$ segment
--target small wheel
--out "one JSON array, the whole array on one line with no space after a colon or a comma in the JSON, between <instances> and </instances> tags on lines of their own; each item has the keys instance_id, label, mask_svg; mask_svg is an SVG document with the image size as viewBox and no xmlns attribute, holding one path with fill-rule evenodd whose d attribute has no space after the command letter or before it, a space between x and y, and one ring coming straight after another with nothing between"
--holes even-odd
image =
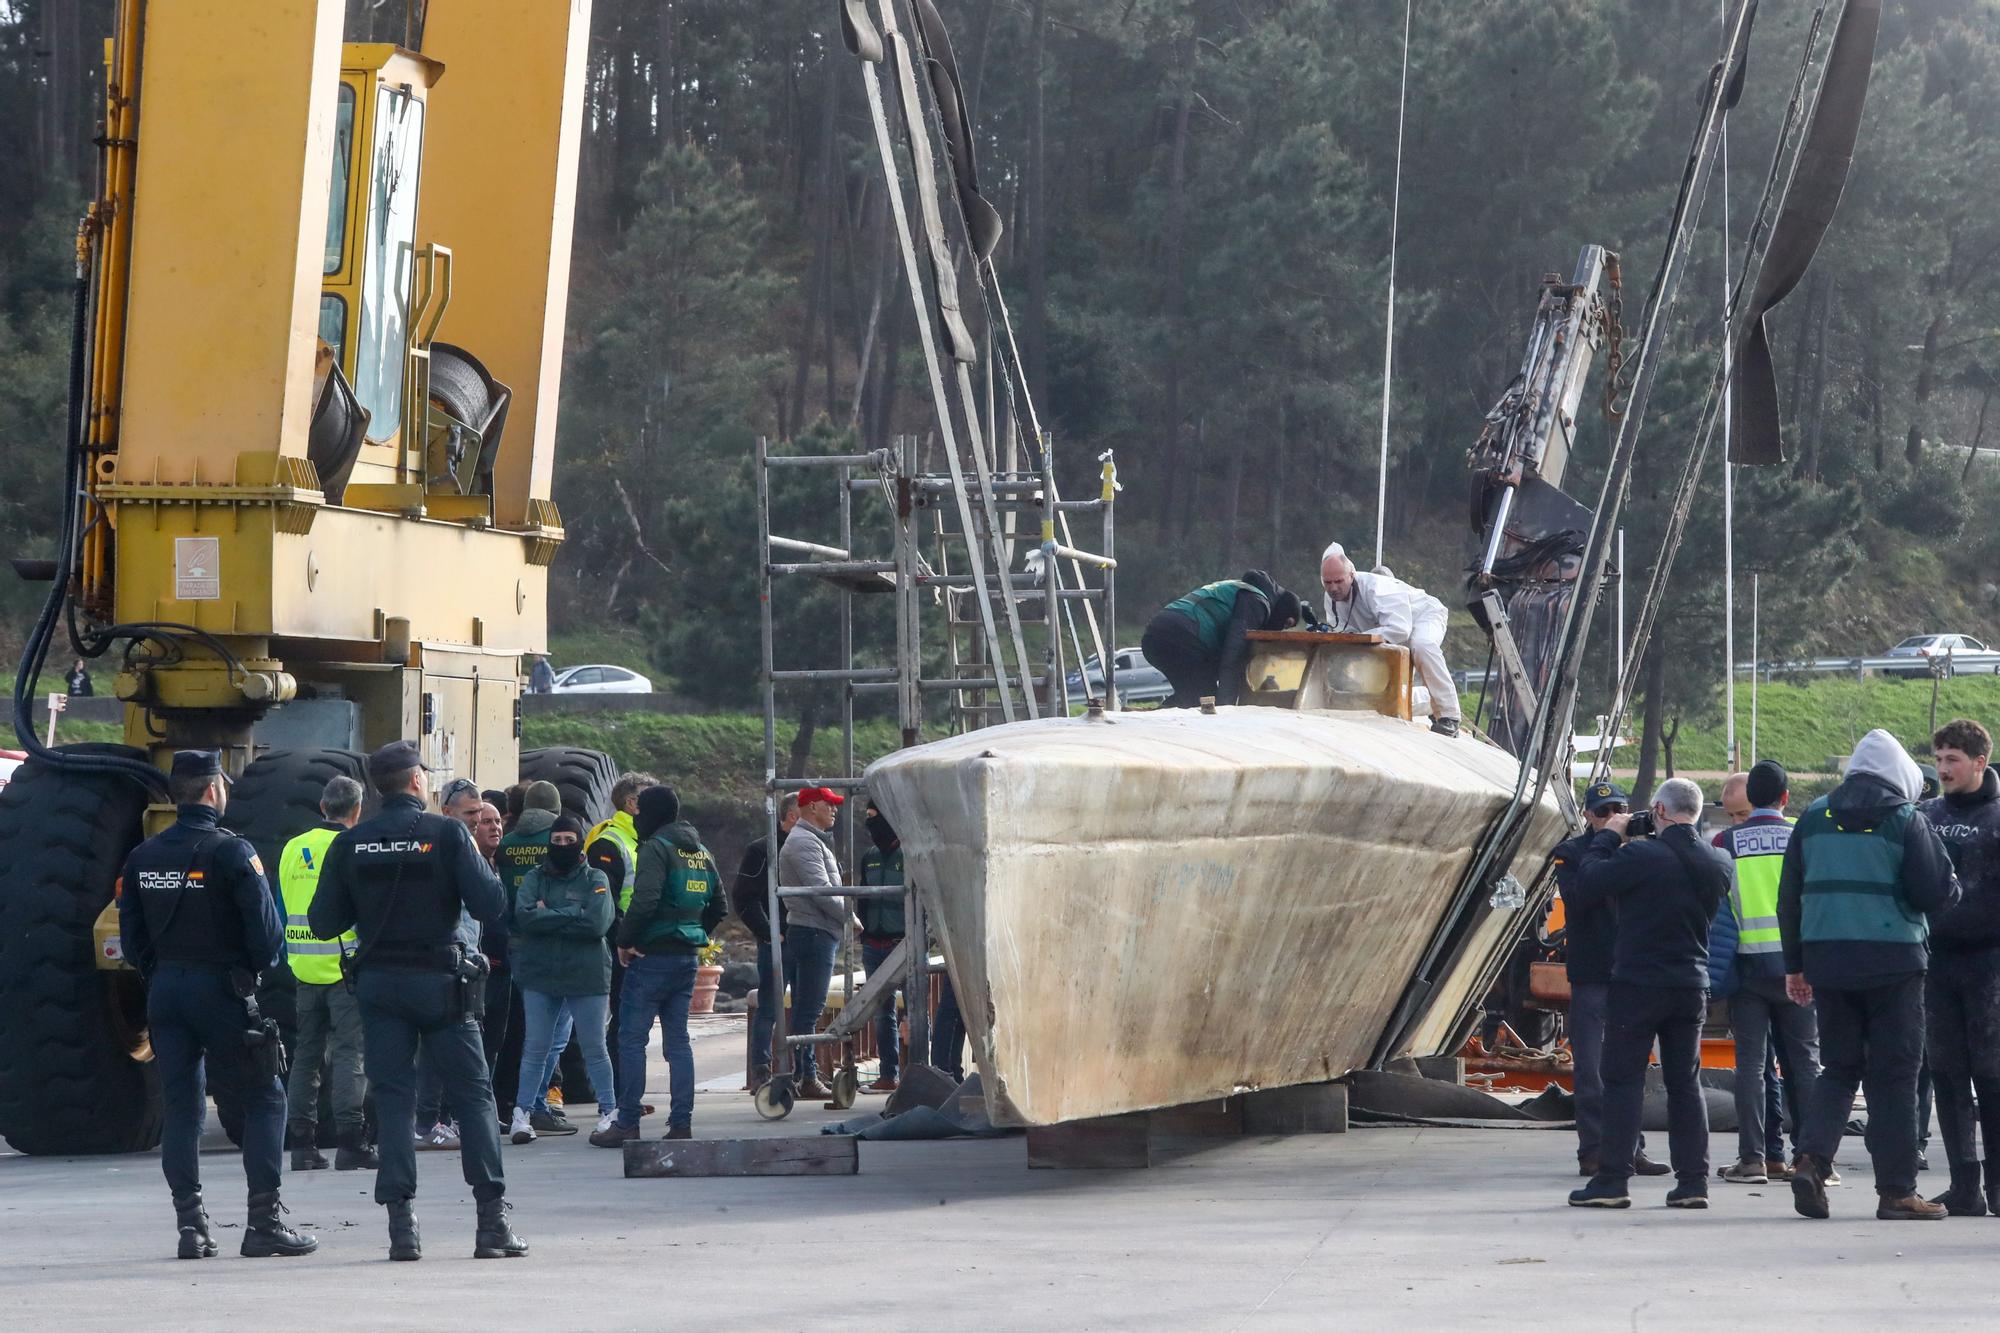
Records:
<instances>
[{"instance_id":1,"label":"small wheel","mask_svg":"<svg viewBox=\"0 0 2000 1333\"><path fill-rule=\"evenodd\" d=\"M791 1111L796 1101L790 1076L774 1076L766 1081L754 1094L753 1103L760 1117L769 1120L784 1119Z\"/></svg>"},{"instance_id":2,"label":"small wheel","mask_svg":"<svg viewBox=\"0 0 2000 1333\"><path fill-rule=\"evenodd\" d=\"M851 1109L857 1100L859 1085L858 1073L851 1066L837 1071L832 1078L830 1100L834 1108L841 1110Z\"/></svg>"}]
</instances>

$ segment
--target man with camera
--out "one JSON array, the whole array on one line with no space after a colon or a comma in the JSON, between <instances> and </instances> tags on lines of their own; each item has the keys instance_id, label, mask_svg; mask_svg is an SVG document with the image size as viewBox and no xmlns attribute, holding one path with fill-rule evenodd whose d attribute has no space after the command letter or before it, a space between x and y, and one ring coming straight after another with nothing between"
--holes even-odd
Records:
<instances>
[{"instance_id":1,"label":"man with camera","mask_svg":"<svg viewBox=\"0 0 2000 1333\"><path fill-rule=\"evenodd\" d=\"M1961 896L1947 849L1915 804L1923 789L1919 768L1891 734L1877 728L1857 742L1841 784L1807 808L1785 849L1778 892L1778 914L1788 995L1795 1003L1814 1005L1821 1041L1822 1071L1806 1106L1792 1184L1796 1211L1811 1219L1830 1216L1825 1185L1859 1087L1866 1085L1868 1112L1866 1135L1883 1220L1942 1220L1948 1210L1916 1195L1918 1138L1917 1083L1924 1052L1924 983L1929 960L1927 914L1945 913Z\"/></svg>"},{"instance_id":2,"label":"man with camera","mask_svg":"<svg viewBox=\"0 0 2000 1333\"><path fill-rule=\"evenodd\" d=\"M148 1028L163 1087L161 1162L175 1203L181 1259L215 1256L200 1188L199 1153L206 1108L204 1065L239 1084L244 1103L243 1164L249 1187L249 1216L239 1253L247 1257L296 1256L316 1250L317 1241L282 1224L279 1195L286 1108L282 1056L275 1027L257 1013L254 997L257 972L276 964L284 952L284 934L255 849L219 824L227 804L228 784L217 751L177 751L168 781L178 815L175 825L140 844L127 858L118 885L122 950L145 980Z\"/></svg>"},{"instance_id":3,"label":"man with camera","mask_svg":"<svg viewBox=\"0 0 2000 1333\"><path fill-rule=\"evenodd\" d=\"M1615 902L1617 922L1601 1064L1604 1104L1599 1171L1586 1186L1569 1194L1571 1206L1629 1208L1628 1182L1638 1147L1645 1077L1653 1044L1657 1038L1668 1103L1670 1159L1677 1182L1665 1199L1669 1208L1707 1208L1708 1120L1699 1078L1701 1029L1706 1016L1708 927L1730 886L1730 864L1694 832L1704 803L1701 789L1689 779L1673 778L1659 786L1651 811L1612 816L1584 849L1573 899L1587 911Z\"/></svg>"},{"instance_id":4,"label":"man with camera","mask_svg":"<svg viewBox=\"0 0 2000 1333\"><path fill-rule=\"evenodd\" d=\"M486 960L456 940L462 910L484 925L498 921L505 908L501 887L462 822L426 810L427 775L414 742L398 741L376 750L367 761L370 780L382 798L380 812L333 839L307 919L316 938L331 939L354 929L360 945L348 961L363 1020L367 1077L376 1090L381 1159L374 1194L388 1209L392 1259L415 1260L422 1256L412 1203L416 1187L414 1132L418 1044L435 1070L461 1126L463 1175L477 1202L476 1258L516 1257L529 1248L509 1227L495 1104L478 1026L485 994Z\"/></svg>"},{"instance_id":5,"label":"man with camera","mask_svg":"<svg viewBox=\"0 0 2000 1333\"><path fill-rule=\"evenodd\" d=\"M1555 847L1552 865L1562 899L1565 939L1565 967L1571 990L1567 1027L1573 1059L1579 1175L1597 1176L1601 1157L1603 1097L1601 1062L1617 927L1617 911L1613 900L1580 902L1576 890L1582 874L1583 856L1595 835L1628 812L1628 794L1607 780L1592 785L1584 795L1585 830ZM1633 1173L1642 1176L1665 1175L1669 1168L1644 1157L1643 1140L1633 1162Z\"/></svg>"}]
</instances>

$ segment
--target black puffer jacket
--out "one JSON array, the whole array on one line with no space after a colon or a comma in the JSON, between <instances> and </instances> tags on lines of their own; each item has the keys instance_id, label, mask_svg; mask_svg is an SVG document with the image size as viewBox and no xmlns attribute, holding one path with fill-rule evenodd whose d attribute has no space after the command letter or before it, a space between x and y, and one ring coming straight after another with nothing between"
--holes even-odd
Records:
<instances>
[{"instance_id":1,"label":"black puffer jacket","mask_svg":"<svg viewBox=\"0 0 2000 1333\"><path fill-rule=\"evenodd\" d=\"M1571 984L1607 984L1611 981L1617 928L1617 903L1608 897L1594 902L1574 892L1582 877L1582 858L1596 832L1588 828L1555 847L1552 864L1564 907L1564 953L1567 976Z\"/></svg>"},{"instance_id":2,"label":"black puffer jacket","mask_svg":"<svg viewBox=\"0 0 2000 1333\"><path fill-rule=\"evenodd\" d=\"M1922 803L1919 808L1943 841L1956 871L1962 895L1958 903L1930 918L1931 948L1941 953L2000 947L2000 772L1989 767L1977 792L1945 795Z\"/></svg>"}]
</instances>

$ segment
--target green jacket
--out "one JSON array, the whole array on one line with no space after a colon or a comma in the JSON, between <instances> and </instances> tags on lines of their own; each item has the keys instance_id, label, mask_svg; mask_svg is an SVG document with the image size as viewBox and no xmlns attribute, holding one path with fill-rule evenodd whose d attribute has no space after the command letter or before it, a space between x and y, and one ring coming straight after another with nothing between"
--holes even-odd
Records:
<instances>
[{"instance_id":1,"label":"green jacket","mask_svg":"<svg viewBox=\"0 0 2000 1333\"><path fill-rule=\"evenodd\" d=\"M1235 612L1238 598L1246 593L1264 604L1264 615L1269 613L1268 600L1260 590L1242 580L1224 580L1205 585L1168 604L1166 609L1177 611L1189 617L1195 624L1200 643L1211 652L1222 652L1228 627ZM1261 625L1264 617L1260 616L1257 621Z\"/></svg>"},{"instance_id":2,"label":"green jacket","mask_svg":"<svg viewBox=\"0 0 2000 1333\"><path fill-rule=\"evenodd\" d=\"M636 948L643 953L694 952L708 944L708 935L724 918L729 906L712 858L691 824L680 820L657 831L639 847L632 899L618 927L617 941L620 948Z\"/></svg>"},{"instance_id":3,"label":"green jacket","mask_svg":"<svg viewBox=\"0 0 2000 1333\"><path fill-rule=\"evenodd\" d=\"M901 897L885 898L856 898L856 911L864 936L880 940L900 940L906 932L904 901ZM860 883L864 885L901 886L905 883L903 854L899 844L887 854L872 845L860 858Z\"/></svg>"},{"instance_id":4,"label":"green jacket","mask_svg":"<svg viewBox=\"0 0 2000 1333\"><path fill-rule=\"evenodd\" d=\"M615 918L615 905L604 873L582 865L566 876L544 865L528 870L514 894L511 962L514 980L524 989L562 997L608 995L611 986L612 960L606 943Z\"/></svg>"}]
</instances>

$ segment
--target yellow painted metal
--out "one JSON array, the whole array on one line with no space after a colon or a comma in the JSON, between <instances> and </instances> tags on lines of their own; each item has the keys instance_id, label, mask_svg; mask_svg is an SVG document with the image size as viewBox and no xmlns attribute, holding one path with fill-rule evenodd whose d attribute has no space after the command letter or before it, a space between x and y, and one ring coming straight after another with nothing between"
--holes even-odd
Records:
<instances>
[{"instance_id":1,"label":"yellow painted metal","mask_svg":"<svg viewBox=\"0 0 2000 1333\"><path fill-rule=\"evenodd\" d=\"M406 616L414 639L471 644L477 620L496 651L540 652L546 640L546 569L524 558L537 537L347 508L320 508L308 533L284 531L282 506L233 497L212 502L180 499L125 505L119 529L118 602L131 618L186 623L218 635L377 644L383 616ZM213 586L192 579L177 539L215 537Z\"/></svg>"},{"instance_id":2,"label":"yellow painted metal","mask_svg":"<svg viewBox=\"0 0 2000 1333\"><path fill-rule=\"evenodd\" d=\"M105 133L100 153L100 198L91 205L88 224L94 245L95 314L89 382L90 410L85 436L93 465L85 474L86 493L94 495L99 474L95 464L117 447L125 344L125 324L132 235L132 201L136 163L136 99L138 95L141 0L119 0L115 38L106 44ZM92 524L85 534L79 565L81 600L88 611L99 616L111 611L111 533L104 524Z\"/></svg>"},{"instance_id":3,"label":"yellow painted metal","mask_svg":"<svg viewBox=\"0 0 2000 1333\"><path fill-rule=\"evenodd\" d=\"M119 457L119 475L190 483L233 478L235 455L251 451L304 455L311 400L343 9L335 0L174 0L145 7L143 141L137 163ZM223 61L230 51L254 53L247 58Z\"/></svg>"},{"instance_id":4,"label":"yellow painted metal","mask_svg":"<svg viewBox=\"0 0 2000 1333\"><path fill-rule=\"evenodd\" d=\"M428 7L425 50L450 68L449 96L439 95L428 120L418 238L446 243L455 250L458 268L453 308L443 336L474 349L495 378L514 389L505 440L494 472L495 521L508 529L532 526L530 501L550 495L591 5L588 0L459 0Z\"/></svg>"},{"instance_id":5,"label":"yellow painted metal","mask_svg":"<svg viewBox=\"0 0 2000 1333\"><path fill-rule=\"evenodd\" d=\"M414 736L439 767L500 787L516 777L520 655L546 645L547 569L564 534L549 489L589 4L525 0L435 5L430 28L440 50L467 62L447 91L470 93L442 136L426 112L416 259L390 266L384 366L401 379L408 430L364 445L342 507L329 506L306 454L322 294L343 300L342 370L354 374L356 321L371 294L366 248L377 113L400 98L422 100L444 69L440 61L387 46L338 46L341 0L119 0L121 29L108 54L106 184L84 233L96 266L98 333L92 387L90 490L104 517L86 540L85 591L98 618L188 626L215 639L176 632L173 655L120 677L128 740L156 758L184 744L220 745L233 772L253 757L253 725L266 707L301 692L356 701L368 746ZM427 356L444 323L516 392L500 468L513 517L499 530L493 498L425 493ZM343 87L354 98L344 197L333 198L334 123ZM149 831L173 817L164 805L147 812ZM224 62L217 53L248 49L254 58ZM143 112L144 152L133 144Z\"/></svg>"}]
</instances>

